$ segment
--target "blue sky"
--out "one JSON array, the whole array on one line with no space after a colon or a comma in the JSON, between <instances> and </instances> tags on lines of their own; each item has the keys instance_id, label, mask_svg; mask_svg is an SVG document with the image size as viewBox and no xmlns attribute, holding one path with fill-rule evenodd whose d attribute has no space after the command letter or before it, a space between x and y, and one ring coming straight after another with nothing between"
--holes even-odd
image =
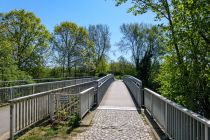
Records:
<instances>
[{"instance_id":1,"label":"blue sky","mask_svg":"<svg viewBox=\"0 0 210 140\"><path fill-rule=\"evenodd\" d=\"M130 59L130 54L121 53L118 48L115 44L120 40L122 36L119 29L120 25L124 23L135 23L133 22L142 23L140 22L151 24L155 24L154 20L154 14L150 12L143 15L135 16L134 17L131 13L127 13L127 10L129 7L128 3L118 7L115 6L114 0L0 0L0 12L7 12L14 9L24 9L33 12L37 17L41 18L42 23L46 26L48 30L52 32L55 25L56 25L63 21L69 21L74 22L81 26L85 26L86 27L91 24L106 24L110 27L111 35L111 42L112 46L111 50L109 54L110 60L115 60L121 55L125 56L126 58Z\"/></svg>"}]
</instances>

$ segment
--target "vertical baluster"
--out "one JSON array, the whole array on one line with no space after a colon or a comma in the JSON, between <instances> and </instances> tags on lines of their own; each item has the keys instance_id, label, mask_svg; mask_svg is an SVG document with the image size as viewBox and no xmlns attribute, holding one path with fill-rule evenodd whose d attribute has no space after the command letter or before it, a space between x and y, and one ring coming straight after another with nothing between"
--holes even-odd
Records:
<instances>
[{"instance_id":1,"label":"vertical baluster","mask_svg":"<svg viewBox=\"0 0 210 140\"><path fill-rule=\"evenodd\" d=\"M17 105L18 107L18 103L19 102L15 103L15 124L14 129L15 127L15 133L17 130L17 123L18 119L17 118L18 110Z\"/></svg>"},{"instance_id":2,"label":"vertical baluster","mask_svg":"<svg viewBox=\"0 0 210 140\"><path fill-rule=\"evenodd\" d=\"M206 124L205 126L205 140L209 140L210 136L210 130Z\"/></svg>"},{"instance_id":3,"label":"vertical baluster","mask_svg":"<svg viewBox=\"0 0 210 140\"><path fill-rule=\"evenodd\" d=\"M36 120L37 122L39 113L38 110L39 112L38 107L38 103L39 105L38 100L38 96L36 99Z\"/></svg>"},{"instance_id":4,"label":"vertical baluster","mask_svg":"<svg viewBox=\"0 0 210 140\"><path fill-rule=\"evenodd\" d=\"M36 98L34 99L32 99L33 105L32 120L32 122L35 122L35 119L36 115L35 117L36 113L35 106L35 102Z\"/></svg>"},{"instance_id":5,"label":"vertical baluster","mask_svg":"<svg viewBox=\"0 0 210 140\"><path fill-rule=\"evenodd\" d=\"M19 130L18 128L19 131L21 127L21 104L23 103L19 102L19 107L18 105L19 112L18 110L19 116L18 114L19 117L19 121L18 126Z\"/></svg>"},{"instance_id":6,"label":"vertical baluster","mask_svg":"<svg viewBox=\"0 0 210 140\"><path fill-rule=\"evenodd\" d=\"M25 115L24 116L25 112L24 107L25 103L26 102L22 101L22 128L24 128L24 117Z\"/></svg>"},{"instance_id":7,"label":"vertical baluster","mask_svg":"<svg viewBox=\"0 0 210 140\"><path fill-rule=\"evenodd\" d=\"M24 114L24 129L27 125L27 121L28 109L28 102L29 101L25 100L24 109L25 113Z\"/></svg>"},{"instance_id":8,"label":"vertical baluster","mask_svg":"<svg viewBox=\"0 0 210 140\"><path fill-rule=\"evenodd\" d=\"M33 122L32 120L33 114L32 115L33 112L33 99L30 99L30 124L34 123Z\"/></svg>"},{"instance_id":9,"label":"vertical baluster","mask_svg":"<svg viewBox=\"0 0 210 140\"><path fill-rule=\"evenodd\" d=\"M13 140L14 138L14 129L12 128L14 128L13 124L14 120L14 113L13 115L14 111L13 108L14 110L14 104L12 103L10 103L10 139Z\"/></svg>"}]
</instances>

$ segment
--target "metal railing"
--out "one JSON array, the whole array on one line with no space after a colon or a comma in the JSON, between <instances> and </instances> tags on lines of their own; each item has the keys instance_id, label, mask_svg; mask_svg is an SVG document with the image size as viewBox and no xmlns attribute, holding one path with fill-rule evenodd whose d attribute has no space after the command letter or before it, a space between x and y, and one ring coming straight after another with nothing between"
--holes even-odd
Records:
<instances>
[{"instance_id":1,"label":"metal railing","mask_svg":"<svg viewBox=\"0 0 210 140\"><path fill-rule=\"evenodd\" d=\"M158 124L170 138L177 140L209 140L210 138L210 120L207 119L187 109L180 105L179 105L152 91L150 89L144 88L144 92L145 93L141 92L141 81L131 76L126 76L122 79L130 90L132 95L133 95L135 101L137 102L140 107L144 105L146 109ZM143 101L144 98L144 103Z\"/></svg>"},{"instance_id":2,"label":"metal railing","mask_svg":"<svg viewBox=\"0 0 210 140\"><path fill-rule=\"evenodd\" d=\"M66 80L53 82L40 83L32 84L17 86L10 87L0 88L0 103L5 103L9 100L11 99L20 97L29 95L46 91L59 88L73 85L77 84L91 81L95 80L95 77L91 77L93 78L86 78L70 80Z\"/></svg>"},{"instance_id":3,"label":"metal railing","mask_svg":"<svg viewBox=\"0 0 210 140\"><path fill-rule=\"evenodd\" d=\"M10 139L14 139L14 136L41 122L42 121L50 119L53 120L59 117L59 112L67 112L67 117L75 113L79 114L80 118L83 118L88 111L101 100L106 91L108 87L114 79L114 75L108 75L96 81L90 81L90 83L88 79L79 79L75 80L76 85L68 86L60 88L50 90L26 96L13 99L9 101L10 105Z\"/></svg>"},{"instance_id":4,"label":"metal railing","mask_svg":"<svg viewBox=\"0 0 210 140\"><path fill-rule=\"evenodd\" d=\"M92 78L89 76L84 76L82 77L69 77L53 78L47 78L37 79L27 80L23 80L7 81L0 81L0 88L14 86L18 86L28 84L37 83L52 82L56 81L69 80L75 79L88 78Z\"/></svg>"},{"instance_id":5,"label":"metal railing","mask_svg":"<svg viewBox=\"0 0 210 140\"><path fill-rule=\"evenodd\" d=\"M96 102L95 97L97 96L95 96L97 93L96 87L92 87L84 91L80 92L79 96L80 98L80 102L79 106L80 104L79 110L80 110L79 114L80 118L83 118L85 115L96 103L95 100Z\"/></svg>"},{"instance_id":6,"label":"metal railing","mask_svg":"<svg viewBox=\"0 0 210 140\"><path fill-rule=\"evenodd\" d=\"M32 126L35 125L41 121L48 119L54 119L57 110L65 109L69 114L70 116L73 112L77 112L80 116L82 118L88 110L92 107L95 96L95 90L97 86L97 82L95 81L91 81L93 82L88 82L71 86L60 88L39 93L22 97L10 100L10 139L14 139L14 136L18 134Z\"/></svg>"},{"instance_id":7,"label":"metal railing","mask_svg":"<svg viewBox=\"0 0 210 140\"><path fill-rule=\"evenodd\" d=\"M139 108L140 107L143 105L143 97L142 82L140 80L132 76L124 76L123 79L123 81L129 89L130 90L133 97L135 101Z\"/></svg>"},{"instance_id":8,"label":"metal railing","mask_svg":"<svg viewBox=\"0 0 210 140\"><path fill-rule=\"evenodd\" d=\"M144 90L144 94L145 106L146 108L154 118L157 122L163 129L172 139L179 140L209 140L210 138L210 120L206 119L203 117L181 106L152 91L146 88Z\"/></svg>"},{"instance_id":9,"label":"metal railing","mask_svg":"<svg viewBox=\"0 0 210 140\"><path fill-rule=\"evenodd\" d=\"M98 84L98 89L97 100L97 104L100 104L101 101L108 88L110 85L114 80L114 75L112 74L108 74L107 76L100 78L102 79L97 80Z\"/></svg>"}]
</instances>

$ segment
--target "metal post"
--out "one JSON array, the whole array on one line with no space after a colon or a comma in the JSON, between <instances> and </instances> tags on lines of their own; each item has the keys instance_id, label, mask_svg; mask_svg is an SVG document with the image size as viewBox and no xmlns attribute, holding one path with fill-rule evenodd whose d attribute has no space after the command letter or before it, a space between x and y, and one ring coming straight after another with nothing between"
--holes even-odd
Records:
<instances>
[{"instance_id":1,"label":"metal post","mask_svg":"<svg viewBox=\"0 0 210 140\"><path fill-rule=\"evenodd\" d=\"M54 118L54 113L55 109L54 98L53 99L54 95L52 94L50 94L49 97L49 111L51 120L55 119Z\"/></svg>"},{"instance_id":2,"label":"metal post","mask_svg":"<svg viewBox=\"0 0 210 140\"><path fill-rule=\"evenodd\" d=\"M36 93L35 92L35 88L33 84L32 89L32 94Z\"/></svg>"},{"instance_id":3,"label":"metal post","mask_svg":"<svg viewBox=\"0 0 210 140\"><path fill-rule=\"evenodd\" d=\"M96 83L96 89L95 100L95 104L98 105L99 103L99 99L98 101L99 96L98 98L99 94L99 84L98 86L99 82L97 80Z\"/></svg>"},{"instance_id":4,"label":"metal post","mask_svg":"<svg viewBox=\"0 0 210 140\"><path fill-rule=\"evenodd\" d=\"M167 121L168 121L167 118L168 117L167 110L167 103L165 101L165 128L166 132L168 132Z\"/></svg>"},{"instance_id":5,"label":"metal post","mask_svg":"<svg viewBox=\"0 0 210 140\"><path fill-rule=\"evenodd\" d=\"M141 107L144 107L144 91L142 87L142 84L140 87L141 100Z\"/></svg>"},{"instance_id":6,"label":"metal post","mask_svg":"<svg viewBox=\"0 0 210 140\"><path fill-rule=\"evenodd\" d=\"M208 126L206 124L205 127L205 140L209 140L208 138L208 134L209 132L210 133L209 131L208 133Z\"/></svg>"},{"instance_id":7,"label":"metal post","mask_svg":"<svg viewBox=\"0 0 210 140\"><path fill-rule=\"evenodd\" d=\"M151 114L153 118L153 95L151 93Z\"/></svg>"},{"instance_id":8,"label":"metal post","mask_svg":"<svg viewBox=\"0 0 210 140\"><path fill-rule=\"evenodd\" d=\"M88 111L89 111L91 107L90 106L90 92L88 91L87 95L88 93Z\"/></svg>"},{"instance_id":9,"label":"metal post","mask_svg":"<svg viewBox=\"0 0 210 140\"><path fill-rule=\"evenodd\" d=\"M13 91L11 87L10 88L10 99L13 99Z\"/></svg>"},{"instance_id":10,"label":"metal post","mask_svg":"<svg viewBox=\"0 0 210 140\"><path fill-rule=\"evenodd\" d=\"M13 121L14 118L13 117L14 113L13 115L14 111L13 113L14 105L13 103L10 103L10 140L13 140L14 138L14 134L13 130L14 130L13 128L14 124L13 126L14 119Z\"/></svg>"},{"instance_id":11,"label":"metal post","mask_svg":"<svg viewBox=\"0 0 210 140\"><path fill-rule=\"evenodd\" d=\"M81 102L82 96L83 95L79 94L79 107L80 111L79 109L79 116L81 120L82 118L82 109Z\"/></svg>"}]
</instances>

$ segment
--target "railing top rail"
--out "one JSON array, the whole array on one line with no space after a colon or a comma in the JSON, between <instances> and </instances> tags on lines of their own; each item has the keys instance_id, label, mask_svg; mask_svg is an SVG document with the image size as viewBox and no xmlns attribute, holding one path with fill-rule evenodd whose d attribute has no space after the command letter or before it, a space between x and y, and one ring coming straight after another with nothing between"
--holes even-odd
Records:
<instances>
[{"instance_id":1,"label":"railing top rail","mask_svg":"<svg viewBox=\"0 0 210 140\"><path fill-rule=\"evenodd\" d=\"M142 84L142 81L138 79L135 77L128 75L126 75L124 76L134 80L135 81L141 84Z\"/></svg>"},{"instance_id":2,"label":"railing top rail","mask_svg":"<svg viewBox=\"0 0 210 140\"><path fill-rule=\"evenodd\" d=\"M64 77L58 78L46 78L36 79L32 79L32 81L37 81L52 80L56 80L60 81L63 80L61 81L66 80L78 79L85 78L93 78L90 76L85 76L81 77L66 77L62 78ZM4 83L19 82L29 82L26 80L15 80L11 81L13 80L9 81L1 81L0 79L0 83Z\"/></svg>"},{"instance_id":3,"label":"railing top rail","mask_svg":"<svg viewBox=\"0 0 210 140\"><path fill-rule=\"evenodd\" d=\"M92 82L87 82L78 84L65 87L55 89L42 92L26 96L16 98L9 100L9 103L13 103L18 102L24 100L31 99L32 98L41 96L52 93L52 92L56 92L61 90L65 90L66 89L75 87L80 85L81 86L88 83L93 83L96 81L90 81Z\"/></svg>"},{"instance_id":4,"label":"railing top rail","mask_svg":"<svg viewBox=\"0 0 210 140\"><path fill-rule=\"evenodd\" d=\"M103 82L108 80L105 78L110 78L108 77L112 76L112 74L109 74L97 80L99 85L102 85L100 84L105 83Z\"/></svg>"},{"instance_id":5,"label":"railing top rail","mask_svg":"<svg viewBox=\"0 0 210 140\"><path fill-rule=\"evenodd\" d=\"M88 92L94 89L94 87L91 87L87 89L75 94L70 94L64 93L66 94L62 93L61 94L59 93L54 93L57 95L61 95L74 96L78 96L86 93L87 92Z\"/></svg>"},{"instance_id":6,"label":"railing top rail","mask_svg":"<svg viewBox=\"0 0 210 140\"><path fill-rule=\"evenodd\" d=\"M49 82L39 83L35 83L23 85L20 85L8 87L4 87L0 88L0 90L5 89L18 88L31 86L35 86L48 84L59 83L71 81L75 80L79 80L77 79L70 79L72 80L67 80L57 81ZM83 79L88 79L86 78L80 78ZM92 78L94 77L89 77Z\"/></svg>"},{"instance_id":7,"label":"railing top rail","mask_svg":"<svg viewBox=\"0 0 210 140\"><path fill-rule=\"evenodd\" d=\"M106 74L108 75L104 76L97 80L98 81L100 81L109 76L113 74Z\"/></svg>"},{"instance_id":8,"label":"railing top rail","mask_svg":"<svg viewBox=\"0 0 210 140\"><path fill-rule=\"evenodd\" d=\"M149 92L149 93L160 99L174 107L184 113L203 123L204 124L208 125L209 127L210 125L210 120L209 120L202 116L196 113L191 111L192 110L189 110L186 108L180 105L179 105L176 103L168 99L153 91L147 88L145 88L143 89Z\"/></svg>"},{"instance_id":9,"label":"railing top rail","mask_svg":"<svg viewBox=\"0 0 210 140\"><path fill-rule=\"evenodd\" d=\"M91 87L85 90L80 92L79 94L85 94L85 93L90 91L94 89L94 87Z\"/></svg>"},{"instance_id":10,"label":"railing top rail","mask_svg":"<svg viewBox=\"0 0 210 140\"><path fill-rule=\"evenodd\" d=\"M109 78L105 80L98 85L98 87L102 86L103 84L107 82L108 79L109 81Z\"/></svg>"}]
</instances>

